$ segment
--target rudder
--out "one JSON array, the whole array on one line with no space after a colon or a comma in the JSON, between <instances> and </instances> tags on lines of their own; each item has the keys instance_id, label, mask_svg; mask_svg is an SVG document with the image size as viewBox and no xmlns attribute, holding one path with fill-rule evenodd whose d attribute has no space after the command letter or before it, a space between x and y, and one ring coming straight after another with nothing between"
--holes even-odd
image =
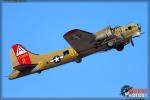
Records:
<instances>
[{"instance_id":1,"label":"rudder","mask_svg":"<svg viewBox=\"0 0 150 100\"><path fill-rule=\"evenodd\" d=\"M11 47L10 54L10 58L12 65L13 68L16 66L24 64L32 64L31 57L30 59L31 53L27 50L20 44L15 44Z\"/></svg>"}]
</instances>

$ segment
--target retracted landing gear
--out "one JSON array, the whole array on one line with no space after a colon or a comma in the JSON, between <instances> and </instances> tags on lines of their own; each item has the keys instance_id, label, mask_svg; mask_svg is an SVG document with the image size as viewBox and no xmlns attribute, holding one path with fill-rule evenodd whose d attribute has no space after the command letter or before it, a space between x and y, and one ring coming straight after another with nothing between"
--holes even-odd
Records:
<instances>
[{"instance_id":1,"label":"retracted landing gear","mask_svg":"<svg viewBox=\"0 0 150 100\"><path fill-rule=\"evenodd\" d=\"M117 51L122 51L124 49L124 45L122 43L121 45L117 45L116 48Z\"/></svg>"},{"instance_id":2,"label":"retracted landing gear","mask_svg":"<svg viewBox=\"0 0 150 100\"><path fill-rule=\"evenodd\" d=\"M114 48L118 51L122 51L124 48L124 44L121 44L117 45L112 42L108 42L107 45L110 47Z\"/></svg>"},{"instance_id":3,"label":"retracted landing gear","mask_svg":"<svg viewBox=\"0 0 150 100\"><path fill-rule=\"evenodd\" d=\"M82 61L82 59L80 58L78 59L76 59L75 62L77 63L81 63Z\"/></svg>"},{"instance_id":4,"label":"retracted landing gear","mask_svg":"<svg viewBox=\"0 0 150 100\"><path fill-rule=\"evenodd\" d=\"M39 71L36 73L41 74L42 71Z\"/></svg>"}]
</instances>

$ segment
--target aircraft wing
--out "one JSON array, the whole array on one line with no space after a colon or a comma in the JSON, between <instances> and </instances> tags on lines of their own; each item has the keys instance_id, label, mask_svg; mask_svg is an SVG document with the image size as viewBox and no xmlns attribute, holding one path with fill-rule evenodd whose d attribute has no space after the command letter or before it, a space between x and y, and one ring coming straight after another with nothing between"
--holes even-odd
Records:
<instances>
[{"instance_id":1,"label":"aircraft wing","mask_svg":"<svg viewBox=\"0 0 150 100\"><path fill-rule=\"evenodd\" d=\"M83 31L84 30L82 30L76 29L72 30L68 32L63 36L70 45L80 54L83 54L81 53L89 49L90 47L91 49L94 45L92 41L95 39L95 35L89 32Z\"/></svg>"}]
</instances>

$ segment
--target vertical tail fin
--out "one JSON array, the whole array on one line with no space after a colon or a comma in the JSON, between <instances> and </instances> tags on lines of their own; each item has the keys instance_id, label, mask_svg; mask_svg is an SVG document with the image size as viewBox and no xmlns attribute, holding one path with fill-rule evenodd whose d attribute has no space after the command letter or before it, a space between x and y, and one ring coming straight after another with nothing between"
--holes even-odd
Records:
<instances>
[{"instance_id":1,"label":"vertical tail fin","mask_svg":"<svg viewBox=\"0 0 150 100\"><path fill-rule=\"evenodd\" d=\"M18 44L14 44L11 48L10 53L10 59L12 64L12 68L13 67L23 64L32 64L31 56L35 54L33 54L31 53L22 46L23 45Z\"/></svg>"}]
</instances>

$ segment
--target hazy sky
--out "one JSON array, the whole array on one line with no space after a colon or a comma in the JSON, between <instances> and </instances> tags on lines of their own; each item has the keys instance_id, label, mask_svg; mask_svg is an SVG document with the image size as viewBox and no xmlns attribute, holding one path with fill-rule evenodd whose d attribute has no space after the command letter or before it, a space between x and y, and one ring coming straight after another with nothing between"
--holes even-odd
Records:
<instances>
[{"instance_id":1,"label":"hazy sky","mask_svg":"<svg viewBox=\"0 0 150 100\"><path fill-rule=\"evenodd\" d=\"M28 50L34 53L43 54L70 46L63 38L63 34L72 29L77 28L94 33L108 26L109 24L113 26L120 25L124 25L132 23L139 23L142 27L142 31L146 33L138 38L134 38L135 47L133 48L130 44L126 46L124 50L120 52L113 50L103 53L98 53L87 57L83 59L82 63L78 64L74 62L69 63L55 68L44 71L40 74L34 74L21 78L13 80L8 80L7 78L3 78L3 97L121 97L120 92L121 87L127 84L132 86L136 88L146 88L148 84L147 76L148 50L147 44L148 36L148 29L147 25L148 20L147 13L147 3L121 2L113 2L115 3L109 2L50 2L44 3L40 2L36 3L3 3L2 16L2 58L2 75L5 76L10 74L12 70L10 60L10 48L13 44L18 43L22 44Z\"/></svg>"}]
</instances>

